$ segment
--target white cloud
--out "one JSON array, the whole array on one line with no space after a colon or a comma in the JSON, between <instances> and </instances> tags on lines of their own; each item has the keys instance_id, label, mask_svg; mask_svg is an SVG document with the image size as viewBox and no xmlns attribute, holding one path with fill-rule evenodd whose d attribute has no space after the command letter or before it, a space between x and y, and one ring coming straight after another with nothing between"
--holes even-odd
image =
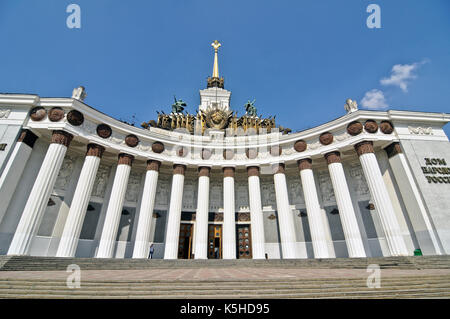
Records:
<instances>
[{"instance_id":1,"label":"white cloud","mask_svg":"<svg viewBox=\"0 0 450 319\"><path fill-rule=\"evenodd\" d=\"M383 85L392 85L399 86L404 92L408 92L408 82L413 79L417 77L413 72L419 68L419 66L427 62L425 59L424 61L411 64L397 64L392 67L391 73L390 77L381 79L380 82Z\"/></svg>"},{"instance_id":2,"label":"white cloud","mask_svg":"<svg viewBox=\"0 0 450 319\"><path fill-rule=\"evenodd\" d=\"M381 90L373 89L369 91L365 93L365 95L361 101L361 105L366 108L371 109L384 109L388 107L383 93Z\"/></svg>"}]
</instances>

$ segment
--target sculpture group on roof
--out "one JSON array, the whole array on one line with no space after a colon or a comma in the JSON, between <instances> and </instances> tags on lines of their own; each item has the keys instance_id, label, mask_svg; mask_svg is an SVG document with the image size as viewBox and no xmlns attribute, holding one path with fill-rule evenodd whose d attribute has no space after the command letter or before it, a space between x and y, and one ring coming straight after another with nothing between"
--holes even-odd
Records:
<instances>
[{"instance_id":1,"label":"sculpture group on roof","mask_svg":"<svg viewBox=\"0 0 450 319\"><path fill-rule=\"evenodd\" d=\"M267 118L262 118L262 116L257 116L257 110L254 104L255 100L247 102L244 106L246 114L238 118L237 113L221 107L217 105L211 105L205 110L199 110L196 115L184 113L184 109L187 105L182 99L178 100L174 96L175 102L172 106L172 113L166 114L162 111L158 112L158 117L156 121L152 120L142 123L141 126L146 129L153 127L169 130L184 129L191 134L203 134L208 129L215 129L217 130L230 129L232 133L239 131L247 132L252 129L257 134L264 132L269 133L276 128L275 121L275 116L271 116ZM291 133L290 129L279 126L278 130L284 134Z\"/></svg>"}]
</instances>

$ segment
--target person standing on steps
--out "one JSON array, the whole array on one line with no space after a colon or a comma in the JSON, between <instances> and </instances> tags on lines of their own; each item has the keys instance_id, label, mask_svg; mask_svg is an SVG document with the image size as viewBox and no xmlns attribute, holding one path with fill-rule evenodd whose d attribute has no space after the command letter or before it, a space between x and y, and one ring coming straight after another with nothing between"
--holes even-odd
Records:
<instances>
[{"instance_id":1,"label":"person standing on steps","mask_svg":"<svg viewBox=\"0 0 450 319\"><path fill-rule=\"evenodd\" d=\"M154 247L152 243L150 247L149 259L153 259Z\"/></svg>"}]
</instances>

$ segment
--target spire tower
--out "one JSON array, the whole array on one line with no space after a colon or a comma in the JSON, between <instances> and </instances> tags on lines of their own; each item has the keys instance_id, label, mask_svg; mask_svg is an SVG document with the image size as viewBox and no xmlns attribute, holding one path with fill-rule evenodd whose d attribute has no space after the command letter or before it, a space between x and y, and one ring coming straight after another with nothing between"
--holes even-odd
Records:
<instances>
[{"instance_id":1,"label":"spire tower","mask_svg":"<svg viewBox=\"0 0 450 319\"><path fill-rule=\"evenodd\" d=\"M212 77L208 77L207 84L207 88L214 87L224 88L224 79L219 77L218 55L218 50L221 45L221 43L217 40L215 40L211 45L214 49L214 61Z\"/></svg>"}]
</instances>

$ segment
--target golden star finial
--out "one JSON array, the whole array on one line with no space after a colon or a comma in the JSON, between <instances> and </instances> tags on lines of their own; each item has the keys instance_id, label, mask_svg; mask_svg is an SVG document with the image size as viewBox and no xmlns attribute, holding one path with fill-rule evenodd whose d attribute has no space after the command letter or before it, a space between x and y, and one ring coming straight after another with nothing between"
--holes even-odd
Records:
<instances>
[{"instance_id":1,"label":"golden star finial","mask_svg":"<svg viewBox=\"0 0 450 319\"><path fill-rule=\"evenodd\" d=\"M221 45L218 40L216 40L210 45L214 48L215 52L213 69L213 73L212 77L215 78L219 78L218 60L218 49Z\"/></svg>"}]
</instances>

